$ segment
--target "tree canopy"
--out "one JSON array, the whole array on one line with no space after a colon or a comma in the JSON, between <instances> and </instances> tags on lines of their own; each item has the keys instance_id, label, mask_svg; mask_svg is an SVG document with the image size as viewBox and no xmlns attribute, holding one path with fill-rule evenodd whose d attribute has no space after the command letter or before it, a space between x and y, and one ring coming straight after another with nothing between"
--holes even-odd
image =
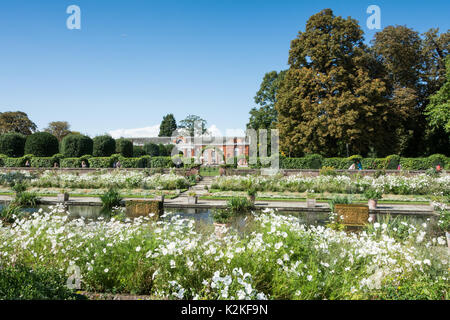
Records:
<instances>
[{"instance_id":1,"label":"tree canopy","mask_svg":"<svg viewBox=\"0 0 450 320\"><path fill-rule=\"evenodd\" d=\"M162 121L160 125L159 137L171 137L173 132L177 129L177 124L175 118L173 114L169 114L165 116L164 116Z\"/></svg>"},{"instance_id":2,"label":"tree canopy","mask_svg":"<svg viewBox=\"0 0 450 320\"><path fill-rule=\"evenodd\" d=\"M64 137L71 133L69 123L66 121L53 121L55 122L50 122L48 126L44 131L52 134L61 142Z\"/></svg>"},{"instance_id":3,"label":"tree canopy","mask_svg":"<svg viewBox=\"0 0 450 320\"><path fill-rule=\"evenodd\" d=\"M29 119L26 113L19 111L14 112L6 112L0 113L0 134L4 133L13 132L20 133L26 135L30 135L37 130L36 124Z\"/></svg>"},{"instance_id":4,"label":"tree canopy","mask_svg":"<svg viewBox=\"0 0 450 320\"><path fill-rule=\"evenodd\" d=\"M195 133L205 134L207 131L206 127L207 121L196 115L188 115L184 120L180 121L179 129L180 128L184 129L188 132L185 133L190 136L194 136Z\"/></svg>"}]
</instances>

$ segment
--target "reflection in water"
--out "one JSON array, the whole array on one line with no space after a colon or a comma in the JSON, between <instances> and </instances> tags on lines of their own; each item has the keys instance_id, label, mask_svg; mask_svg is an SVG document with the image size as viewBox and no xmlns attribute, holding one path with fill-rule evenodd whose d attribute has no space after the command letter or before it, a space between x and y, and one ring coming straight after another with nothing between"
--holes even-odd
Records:
<instances>
[{"instance_id":1,"label":"reflection in water","mask_svg":"<svg viewBox=\"0 0 450 320\"><path fill-rule=\"evenodd\" d=\"M183 218L190 219L207 224L212 224L213 222L211 209L179 208L166 208L163 220L168 220L175 215L179 215ZM276 213L283 215L289 215L297 217L303 223L307 225L325 225L328 220L328 213L296 212L291 211L287 212L279 211ZM70 205L66 208L70 214L70 218L76 219L82 217L96 220L99 217L104 216L101 212L101 206L90 206ZM415 216L402 216L402 218L406 218L409 223L414 224L421 224L425 222L428 224L430 220L430 216L413 215ZM35 208L27 208L23 210L29 212L36 212L41 208L45 211L50 211L50 205L42 205ZM241 225L241 224L245 225L244 217L236 220L233 224ZM377 221L383 221L388 215L377 215ZM0 204L0 211L1 211L5 204ZM431 220L435 220L435 218L431 218Z\"/></svg>"}]
</instances>

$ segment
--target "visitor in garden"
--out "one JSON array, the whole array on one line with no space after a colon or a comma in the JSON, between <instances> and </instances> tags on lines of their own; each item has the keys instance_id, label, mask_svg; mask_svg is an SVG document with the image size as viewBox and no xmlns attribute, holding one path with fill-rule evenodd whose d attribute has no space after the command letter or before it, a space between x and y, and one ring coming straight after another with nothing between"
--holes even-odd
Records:
<instances>
[{"instance_id":1,"label":"visitor in garden","mask_svg":"<svg viewBox=\"0 0 450 320\"><path fill-rule=\"evenodd\" d=\"M439 163L436 167L436 171L439 172L441 171L441 167Z\"/></svg>"},{"instance_id":2,"label":"visitor in garden","mask_svg":"<svg viewBox=\"0 0 450 320\"><path fill-rule=\"evenodd\" d=\"M360 161L357 161L357 166L358 170L362 170L362 165Z\"/></svg>"},{"instance_id":3,"label":"visitor in garden","mask_svg":"<svg viewBox=\"0 0 450 320\"><path fill-rule=\"evenodd\" d=\"M121 164L119 160L115 163L115 167L118 168L122 167L121 166Z\"/></svg>"},{"instance_id":4,"label":"visitor in garden","mask_svg":"<svg viewBox=\"0 0 450 320\"><path fill-rule=\"evenodd\" d=\"M397 169L398 170L402 170L402 168L401 164L398 164Z\"/></svg>"},{"instance_id":5,"label":"visitor in garden","mask_svg":"<svg viewBox=\"0 0 450 320\"><path fill-rule=\"evenodd\" d=\"M82 161L81 166L83 168L87 168L87 165L85 161Z\"/></svg>"},{"instance_id":6,"label":"visitor in garden","mask_svg":"<svg viewBox=\"0 0 450 320\"><path fill-rule=\"evenodd\" d=\"M30 167L30 163L28 159L25 164L25 167Z\"/></svg>"},{"instance_id":7,"label":"visitor in garden","mask_svg":"<svg viewBox=\"0 0 450 320\"><path fill-rule=\"evenodd\" d=\"M56 168L60 167L59 166L57 162L55 162L53 167Z\"/></svg>"},{"instance_id":8,"label":"visitor in garden","mask_svg":"<svg viewBox=\"0 0 450 320\"><path fill-rule=\"evenodd\" d=\"M353 164L347 169L350 170L355 170L356 168L355 163L351 163Z\"/></svg>"}]
</instances>

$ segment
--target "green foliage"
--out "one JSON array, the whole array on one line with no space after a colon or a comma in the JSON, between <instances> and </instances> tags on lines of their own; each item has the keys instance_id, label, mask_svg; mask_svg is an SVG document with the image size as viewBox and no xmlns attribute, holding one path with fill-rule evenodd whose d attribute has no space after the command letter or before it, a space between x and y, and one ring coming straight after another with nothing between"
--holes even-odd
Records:
<instances>
[{"instance_id":1,"label":"green foliage","mask_svg":"<svg viewBox=\"0 0 450 320\"><path fill-rule=\"evenodd\" d=\"M335 204L351 204L352 202L352 201L351 197L347 196L336 196L329 200L328 202L331 212L335 212L334 211Z\"/></svg>"},{"instance_id":2,"label":"green foliage","mask_svg":"<svg viewBox=\"0 0 450 320\"><path fill-rule=\"evenodd\" d=\"M151 157L149 162L147 164L148 167L153 168L171 168L175 166L175 165L173 162L171 157Z\"/></svg>"},{"instance_id":3,"label":"green foliage","mask_svg":"<svg viewBox=\"0 0 450 320\"><path fill-rule=\"evenodd\" d=\"M37 127L36 124L29 119L26 113L19 111L13 112L10 111L6 112L0 112L0 134L12 132L20 133L24 135L29 135L36 131Z\"/></svg>"},{"instance_id":4,"label":"green foliage","mask_svg":"<svg viewBox=\"0 0 450 320\"><path fill-rule=\"evenodd\" d=\"M57 155L55 155L51 157L32 157L30 161L30 163L31 167L38 168L50 168L54 167L54 165L56 162L59 166L61 159L60 161L60 157Z\"/></svg>"},{"instance_id":5,"label":"green foliage","mask_svg":"<svg viewBox=\"0 0 450 320\"><path fill-rule=\"evenodd\" d=\"M36 207L39 201L39 199L36 193L32 192L28 192L24 191L25 192L17 193L15 199L14 197L13 204L14 204L20 207Z\"/></svg>"},{"instance_id":6,"label":"green foliage","mask_svg":"<svg viewBox=\"0 0 450 320\"><path fill-rule=\"evenodd\" d=\"M11 265L13 266L0 267L0 300L62 300L75 299L80 296L75 295L66 285L67 277L64 273L45 266L40 266L31 268L21 264Z\"/></svg>"},{"instance_id":7,"label":"green foliage","mask_svg":"<svg viewBox=\"0 0 450 320\"><path fill-rule=\"evenodd\" d=\"M322 167L319 172L320 175L329 176L337 176L337 174L338 174L334 168L335 167Z\"/></svg>"},{"instance_id":8,"label":"green foliage","mask_svg":"<svg viewBox=\"0 0 450 320\"><path fill-rule=\"evenodd\" d=\"M91 157L93 158L89 158L89 166L92 168L112 168L115 160L115 158L109 157Z\"/></svg>"},{"instance_id":9,"label":"green foliage","mask_svg":"<svg viewBox=\"0 0 450 320\"><path fill-rule=\"evenodd\" d=\"M215 223L224 224L230 223L231 220L234 215L232 211L227 209L214 209L212 213L212 217Z\"/></svg>"},{"instance_id":10,"label":"green foliage","mask_svg":"<svg viewBox=\"0 0 450 320\"><path fill-rule=\"evenodd\" d=\"M118 207L120 206L122 199L117 189L115 188L110 188L107 192L103 194L100 198L102 202L102 212L106 213L107 212L111 212L113 208Z\"/></svg>"},{"instance_id":11,"label":"green foliage","mask_svg":"<svg viewBox=\"0 0 450 320\"><path fill-rule=\"evenodd\" d=\"M254 209L254 204L245 197L231 197L227 202L227 209L233 213L244 213Z\"/></svg>"},{"instance_id":12,"label":"green foliage","mask_svg":"<svg viewBox=\"0 0 450 320\"><path fill-rule=\"evenodd\" d=\"M0 153L9 157L21 157L24 155L24 151L26 139L25 135L18 133L13 132L0 135Z\"/></svg>"},{"instance_id":13,"label":"green foliage","mask_svg":"<svg viewBox=\"0 0 450 320\"><path fill-rule=\"evenodd\" d=\"M152 157L156 157L160 155L160 150L158 145L153 143L146 143L143 148L146 153Z\"/></svg>"},{"instance_id":14,"label":"green foliage","mask_svg":"<svg viewBox=\"0 0 450 320\"><path fill-rule=\"evenodd\" d=\"M108 157L115 153L116 151L116 142L111 136L107 135L101 135L103 136L98 136L93 139L93 156L96 157Z\"/></svg>"},{"instance_id":15,"label":"green foliage","mask_svg":"<svg viewBox=\"0 0 450 320\"><path fill-rule=\"evenodd\" d=\"M369 187L364 191L364 195L367 200L378 200L382 198L382 192L373 187Z\"/></svg>"},{"instance_id":16,"label":"green foliage","mask_svg":"<svg viewBox=\"0 0 450 320\"><path fill-rule=\"evenodd\" d=\"M122 168L145 168L146 166L146 158L143 157L139 158L127 158L120 156L119 159Z\"/></svg>"},{"instance_id":17,"label":"green foliage","mask_svg":"<svg viewBox=\"0 0 450 320\"><path fill-rule=\"evenodd\" d=\"M116 153L119 153L121 156L129 158L133 157L133 144L131 140L121 138L116 140Z\"/></svg>"},{"instance_id":18,"label":"green foliage","mask_svg":"<svg viewBox=\"0 0 450 320\"><path fill-rule=\"evenodd\" d=\"M79 134L69 134L62 139L61 147L61 151L65 158L74 158L93 153L93 141L90 137Z\"/></svg>"},{"instance_id":19,"label":"green foliage","mask_svg":"<svg viewBox=\"0 0 450 320\"><path fill-rule=\"evenodd\" d=\"M159 137L171 137L173 133L177 128L177 126L175 118L173 114L166 114L168 115L164 116L162 121L160 125Z\"/></svg>"},{"instance_id":20,"label":"green foliage","mask_svg":"<svg viewBox=\"0 0 450 320\"><path fill-rule=\"evenodd\" d=\"M13 223L15 220L15 218L23 216L24 214L20 205L14 203L10 203L9 205L4 207L0 209L0 220L5 223Z\"/></svg>"},{"instance_id":21,"label":"green foliage","mask_svg":"<svg viewBox=\"0 0 450 320\"><path fill-rule=\"evenodd\" d=\"M179 128L183 128L187 131L187 135L191 136L195 136L193 135L198 132L200 134L205 134L207 131L206 127L207 121L196 115L188 115L184 120L180 121L180 123Z\"/></svg>"},{"instance_id":22,"label":"green foliage","mask_svg":"<svg viewBox=\"0 0 450 320\"><path fill-rule=\"evenodd\" d=\"M426 111L425 116L427 114L430 125L434 128L442 128L448 133L450 139L450 56L447 56L446 61L446 81L439 90L435 94L431 96L429 105L426 107Z\"/></svg>"},{"instance_id":23,"label":"green foliage","mask_svg":"<svg viewBox=\"0 0 450 320\"><path fill-rule=\"evenodd\" d=\"M145 150L144 150L142 146L133 146L133 157L139 157L146 156L147 154Z\"/></svg>"},{"instance_id":24,"label":"green foliage","mask_svg":"<svg viewBox=\"0 0 450 320\"><path fill-rule=\"evenodd\" d=\"M51 134L46 132L37 132L27 137L25 145L25 154L31 154L38 157L51 157L59 152L59 143L57 138Z\"/></svg>"},{"instance_id":25,"label":"green foliage","mask_svg":"<svg viewBox=\"0 0 450 320\"><path fill-rule=\"evenodd\" d=\"M3 158L3 162L5 167L12 167L16 168L21 167L25 167L26 161L31 161L32 157L32 155L24 155L23 157L17 158Z\"/></svg>"}]
</instances>

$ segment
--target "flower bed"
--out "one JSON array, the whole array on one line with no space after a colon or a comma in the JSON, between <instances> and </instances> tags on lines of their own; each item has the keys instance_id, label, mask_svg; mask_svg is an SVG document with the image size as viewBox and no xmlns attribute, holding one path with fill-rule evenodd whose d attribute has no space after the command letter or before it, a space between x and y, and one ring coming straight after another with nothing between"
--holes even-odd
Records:
<instances>
[{"instance_id":1,"label":"flower bed","mask_svg":"<svg viewBox=\"0 0 450 320\"><path fill-rule=\"evenodd\" d=\"M249 186L254 186L258 191L291 192L301 192L312 191L318 193L328 192L331 193L363 193L367 188L372 187L386 194L411 195L409 194L422 195L450 195L450 175L443 175L439 177L432 177L425 174L414 176L384 175L376 178L369 176L360 177L338 176L324 176L310 177L301 175L285 176L229 176L217 177L213 182L211 188L226 191L243 191L247 190Z\"/></svg>"},{"instance_id":2,"label":"flower bed","mask_svg":"<svg viewBox=\"0 0 450 320\"><path fill-rule=\"evenodd\" d=\"M174 174L155 174L150 176L143 172L133 172L121 171L109 173L93 173L81 175L73 174L58 173L50 171L46 171L38 177L30 176L25 176L31 187L60 188L75 188L86 189L103 188L118 187L122 189L134 189L139 188L143 189L170 190L188 188L190 184L189 180L185 177ZM14 178L17 174L8 173L10 174L3 174L4 177L0 176L0 184L5 184L10 180Z\"/></svg>"},{"instance_id":3,"label":"flower bed","mask_svg":"<svg viewBox=\"0 0 450 320\"><path fill-rule=\"evenodd\" d=\"M238 235L231 231L221 240L210 230L199 231L194 221L172 217L165 221L153 222L148 218L121 221L111 220L91 221L80 219L70 221L64 209L57 207L50 212L35 213L28 219L17 220L14 224L0 227L0 267L21 263L30 267L45 266L65 273L68 267L74 265L80 267L82 291L143 294L159 298L186 299L448 299L448 256L443 238L428 238L423 231L407 224L401 230L382 224L376 225L359 234L349 234L323 227L305 226L296 217L279 215L269 210L260 215L255 215L249 232Z\"/></svg>"}]
</instances>

